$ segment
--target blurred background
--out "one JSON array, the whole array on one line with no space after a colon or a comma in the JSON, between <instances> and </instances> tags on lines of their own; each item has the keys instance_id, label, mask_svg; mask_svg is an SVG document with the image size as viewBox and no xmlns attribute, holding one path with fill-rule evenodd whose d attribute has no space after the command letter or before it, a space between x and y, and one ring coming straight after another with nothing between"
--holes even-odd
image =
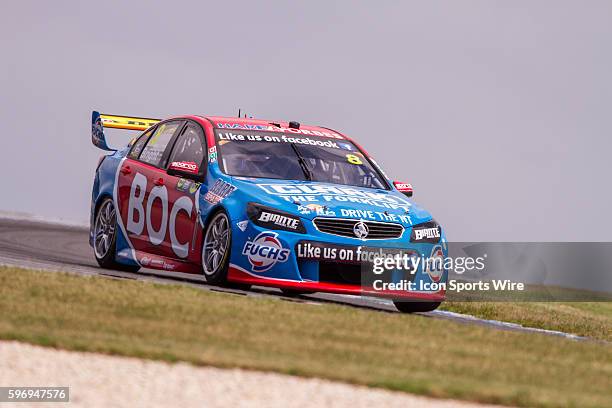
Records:
<instances>
[{"instance_id":1,"label":"blurred background","mask_svg":"<svg viewBox=\"0 0 612 408\"><path fill-rule=\"evenodd\" d=\"M608 1L397 1L219 2L185 1L162 2L12 1L2 1L0 36L2 59L0 66L0 147L3 153L0 163L0 210L24 212L75 221L87 221L94 170L101 152L90 143L90 111L161 118L184 113L236 116L239 107L256 118L290 120L333 128L359 140L393 178L414 184L416 202L426 207L446 227L448 239L482 241L609 241L612 235L610 176L612 73L612 3ZM133 133L114 134L115 143L126 143Z\"/></svg>"}]
</instances>

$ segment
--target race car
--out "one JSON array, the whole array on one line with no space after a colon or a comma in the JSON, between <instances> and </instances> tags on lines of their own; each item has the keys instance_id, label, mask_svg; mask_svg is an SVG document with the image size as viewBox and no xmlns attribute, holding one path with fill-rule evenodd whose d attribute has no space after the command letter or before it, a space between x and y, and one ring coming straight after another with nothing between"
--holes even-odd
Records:
<instances>
[{"instance_id":1,"label":"race car","mask_svg":"<svg viewBox=\"0 0 612 408\"><path fill-rule=\"evenodd\" d=\"M390 297L401 312L417 312L433 310L443 301L448 273L443 266L416 262L403 270L399 266L382 272L371 269L378 255L400 251L414 258L445 259L447 248L443 230L429 213L413 202L411 184L391 181L374 160L353 140L340 132L323 127L302 125L297 122L269 121L249 118L188 115L163 120L104 114L94 111L92 115L92 144L111 153L101 156L96 169L91 202L90 243L99 266L136 272L142 267L168 271L201 274L209 283L247 288L252 285L276 287L291 295L317 292ZM115 150L108 146L105 128L136 130L141 132L125 146Z\"/></svg>"}]
</instances>

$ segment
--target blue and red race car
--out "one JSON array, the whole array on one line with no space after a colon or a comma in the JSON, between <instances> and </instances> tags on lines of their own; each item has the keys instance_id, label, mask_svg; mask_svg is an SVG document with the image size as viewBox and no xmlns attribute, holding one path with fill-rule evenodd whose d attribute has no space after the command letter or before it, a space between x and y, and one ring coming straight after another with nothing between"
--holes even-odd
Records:
<instances>
[{"instance_id":1,"label":"blue and red race car","mask_svg":"<svg viewBox=\"0 0 612 408\"><path fill-rule=\"evenodd\" d=\"M97 261L101 267L134 271L142 267L201 274L210 283L246 287L253 285L277 287L288 293L328 292L341 294L391 296L400 311L409 312L434 310L444 298L444 289L419 290L417 283L437 283L447 281L447 270L422 266L411 271L410 279L416 289L390 290L365 283L363 265L372 260L372 254L382 250L404 250L421 257L445 257L446 243L442 229L429 214L411 201L411 185L389 180L377 164L359 145L343 134L323 127L305 126L295 122L274 122L245 118L198 116L183 116L162 120L101 114L94 111L92 115L92 143L98 147L113 152L102 157L97 167L92 194L90 240ZM144 131L125 147L115 151L108 146L104 127ZM390 280L400 279L393 272Z\"/></svg>"}]
</instances>

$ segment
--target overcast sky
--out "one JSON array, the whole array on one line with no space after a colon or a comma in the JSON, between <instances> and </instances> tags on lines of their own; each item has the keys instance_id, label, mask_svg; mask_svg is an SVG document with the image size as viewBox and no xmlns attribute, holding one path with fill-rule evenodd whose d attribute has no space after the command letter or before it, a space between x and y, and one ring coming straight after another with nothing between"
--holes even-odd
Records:
<instances>
[{"instance_id":1,"label":"overcast sky","mask_svg":"<svg viewBox=\"0 0 612 408\"><path fill-rule=\"evenodd\" d=\"M90 113L93 108L107 113L160 117L184 113L235 115L239 107L258 118L292 120L335 128L360 141L393 178L414 184L415 198L444 225L450 240L559 241L611 241L612 230L609 152L612 146L612 1L346 1L258 2L204 1L125 2L3 1L0 19L1 68L0 83L1 186L0 210L18 211L77 220L87 220L94 169L101 152L90 143Z\"/></svg>"}]
</instances>

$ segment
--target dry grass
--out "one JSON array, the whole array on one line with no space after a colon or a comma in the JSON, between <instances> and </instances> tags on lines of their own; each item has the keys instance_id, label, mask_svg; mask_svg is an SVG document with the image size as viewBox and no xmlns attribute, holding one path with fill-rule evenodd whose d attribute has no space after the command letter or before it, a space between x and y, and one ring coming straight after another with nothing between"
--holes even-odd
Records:
<instances>
[{"instance_id":1,"label":"dry grass","mask_svg":"<svg viewBox=\"0 0 612 408\"><path fill-rule=\"evenodd\" d=\"M315 305L287 302L272 298L254 298L203 291L188 287L30 271L16 268L0 268L0 338L18 340L46 346L173 361L183 360L196 364L264 370L304 376L313 376L433 396L521 406L612 406L610 382L612 374L612 349L606 344L579 342L547 336L503 331L417 316L383 313L335 305Z\"/></svg>"},{"instance_id":2,"label":"dry grass","mask_svg":"<svg viewBox=\"0 0 612 408\"><path fill-rule=\"evenodd\" d=\"M607 341L612 341L612 302L481 302L448 302L443 304L442 309L471 315L483 318L517 323L527 326L560 331Z\"/></svg>"}]
</instances>

